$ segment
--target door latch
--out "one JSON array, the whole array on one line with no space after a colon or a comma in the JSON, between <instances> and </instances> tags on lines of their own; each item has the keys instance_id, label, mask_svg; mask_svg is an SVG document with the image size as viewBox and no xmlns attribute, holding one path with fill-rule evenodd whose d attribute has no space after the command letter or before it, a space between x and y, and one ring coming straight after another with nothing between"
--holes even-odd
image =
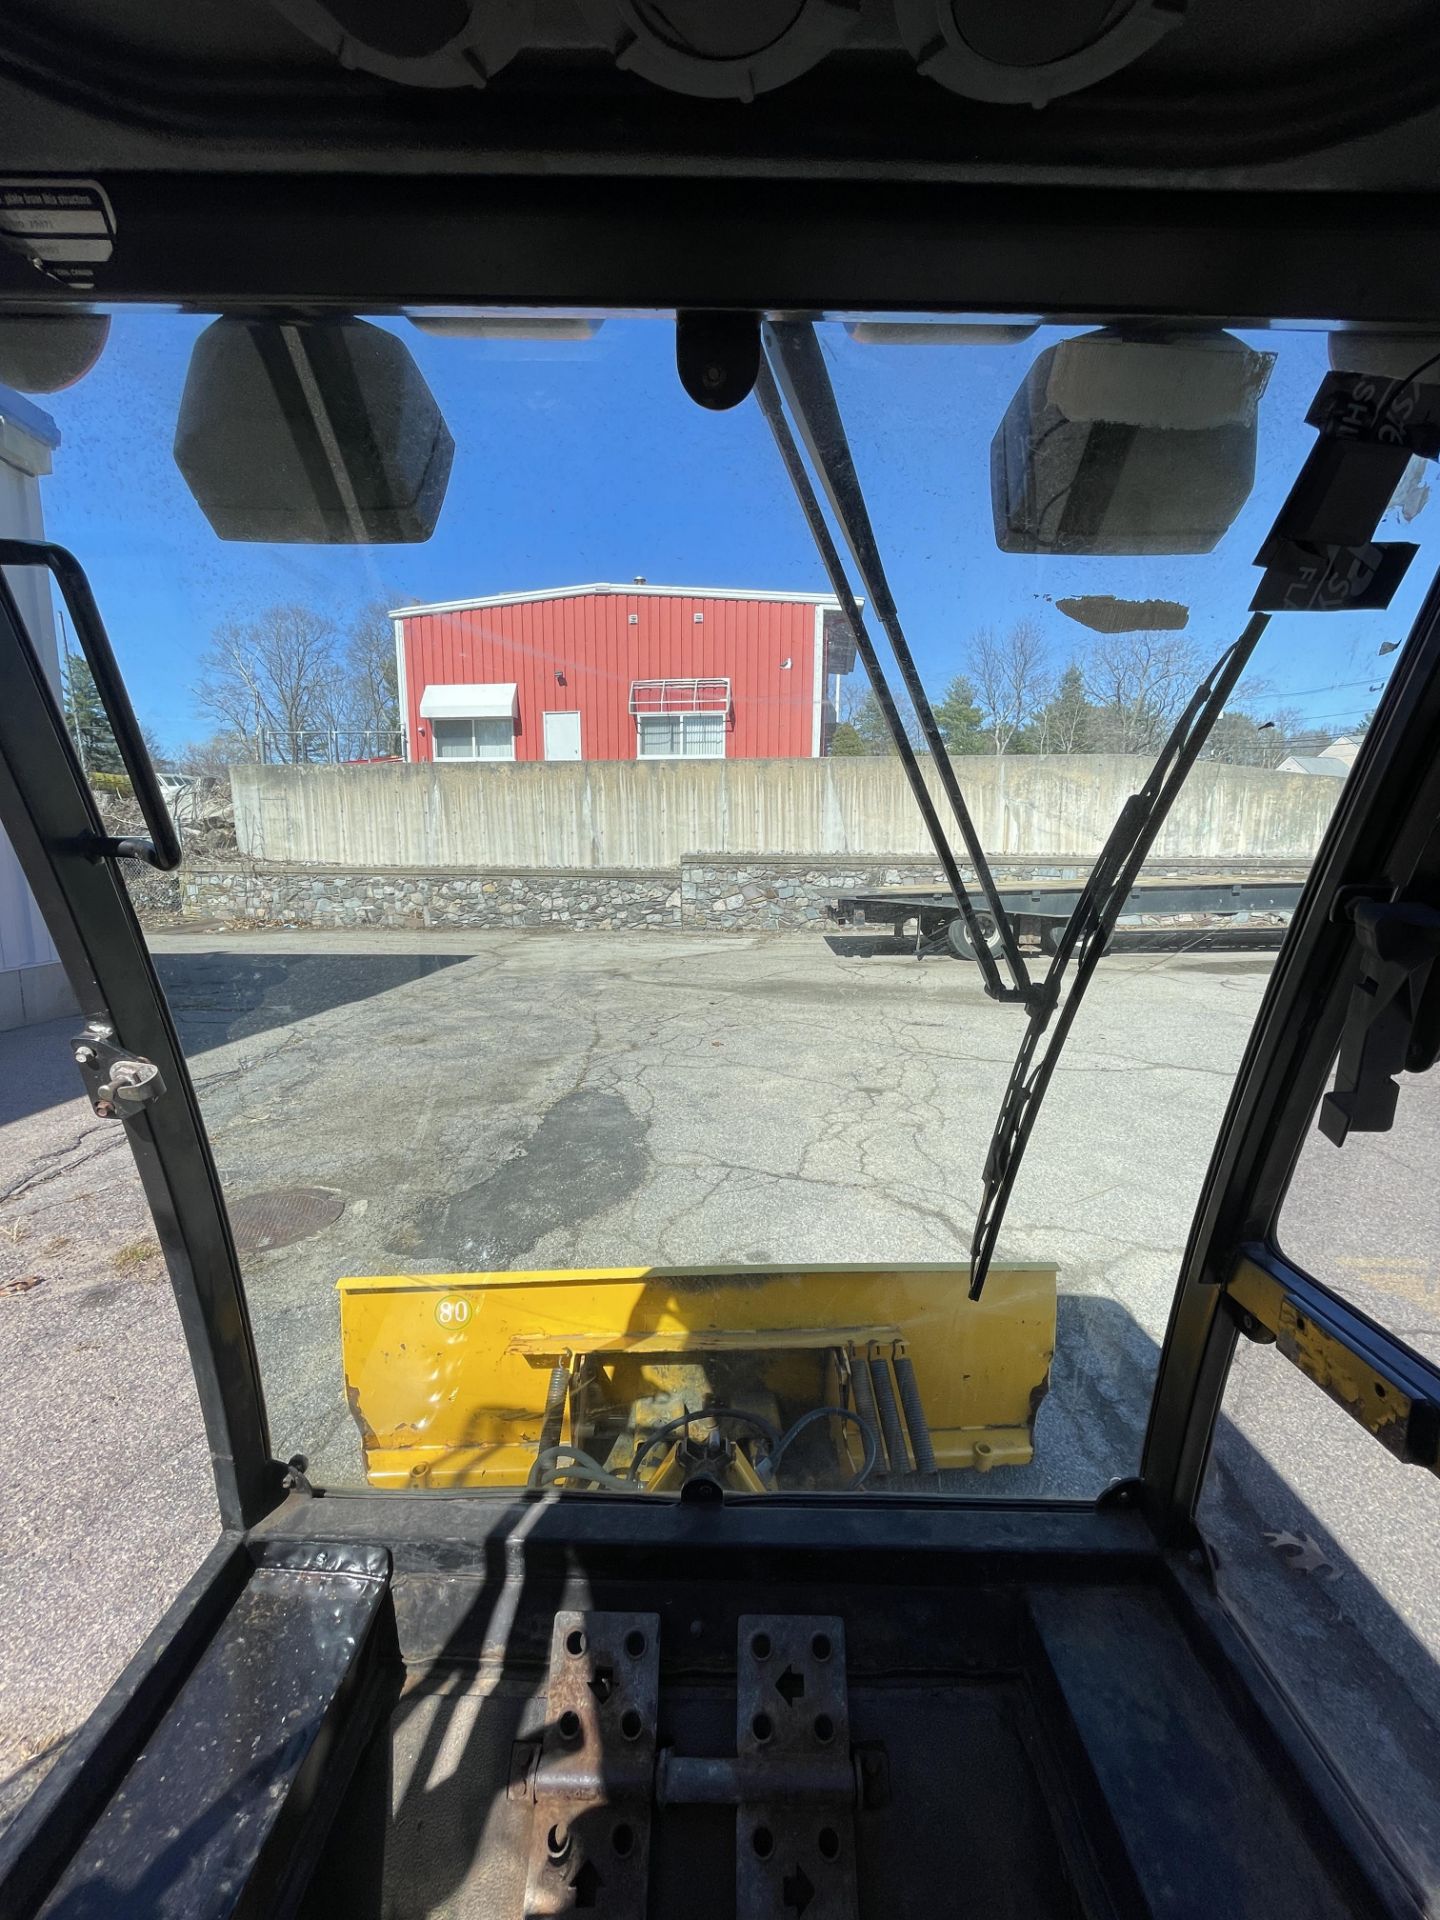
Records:
<instances>
[{"instance_id":1,"label":"door latch","mask_svg":"<svg viewBox=\"0 0 1440 1920\"><path fill-rule=\"evenodd\" d=\"M92 1021L75 1040L73 1056L82 1077L94 1112L101 1118L130 1119L165 1092L164 1082L157 1066L144 1057L133 1055L118 1045L112 1029Z\"/></svg>"}]
</instances>

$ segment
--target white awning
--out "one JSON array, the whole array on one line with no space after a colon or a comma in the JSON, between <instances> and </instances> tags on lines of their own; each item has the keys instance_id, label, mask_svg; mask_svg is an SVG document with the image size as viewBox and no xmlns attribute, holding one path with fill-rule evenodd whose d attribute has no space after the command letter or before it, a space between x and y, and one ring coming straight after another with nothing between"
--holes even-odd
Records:
<instances>
[{"instance_id":1,"label":"white awning","mask_svg":"<svg viewBox=\"0 0 1440 1920\"><path fill-rule=\"evenodd\" d=\"M420 715L426 719L503 717L514 718L517 705L517 683L472 683L468 684L426 685L420 703Z\"/></svg>"}]
</instances>

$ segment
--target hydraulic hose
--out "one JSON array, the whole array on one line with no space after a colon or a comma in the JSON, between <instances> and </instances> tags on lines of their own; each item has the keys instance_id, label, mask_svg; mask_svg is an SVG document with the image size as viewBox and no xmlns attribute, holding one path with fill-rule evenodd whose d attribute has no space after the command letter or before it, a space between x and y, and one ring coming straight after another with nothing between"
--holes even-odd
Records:
<instances>
[{"instance_id":1,"label":"hydraulic hose","mask_svg":"<svg viewBox=\"0 0 1440 1920\"><path fill-rule=\"evenodd\" d=\"M727 1406L709 1406L677 1417L651 1432L637 1448L626 1471L626 1479L633 1484L636 1480L641 1462L651 1450L675 1433L685 1429L691 1424L702 1419L733 1420L748 1424L764 1437L773 1450L780 1441L779 1432L770 1422L746 1410Z\"/></svg>"},{"instance_id":2,"label":"hydraulic hose","mask_svg":"<svg viewBox=\"0 0 1440 1920\"><path fill-rule=\"evenodd\" d=\"M855 1491L862 1487L873 1471L879 1458L879 1441L874 1425L853 1409L827 1405L814 1408L799 1417L777 1442L766 1463L768 1472L773 1475L784 1453L801 1432L822 1419L833 1417L849 1421L860 1429L865 1450L865 1457L861 1466L847 1486L846 1491Z\"/></svg>"},{"instance_id":3,"label":"hydraulic hose","mask_svg":"<svg viewBox=\"0 0 1440 1920\"><path fill-rule=\"evenodd\" d=\"M581 1478L594 1484L618 1491L634 1491L633 1483L609 1471L587 1453L565 1442L539 1452L527 1478L527 1487L550 1487L560 1478Z\"/></svg>"}]
</instances>

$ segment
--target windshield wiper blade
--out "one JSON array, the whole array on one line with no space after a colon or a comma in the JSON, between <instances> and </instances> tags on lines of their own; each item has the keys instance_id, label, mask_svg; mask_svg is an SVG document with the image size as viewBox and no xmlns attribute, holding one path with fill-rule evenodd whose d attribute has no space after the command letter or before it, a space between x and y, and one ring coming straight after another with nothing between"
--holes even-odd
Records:
<instances>
[{"instance_id":1,"label":"windshield wiper blade","mask_svg":"<svg viewBox=\"0 0 1440 1920\"><path fill-rule=\"evenodd\" d=\"M1139 792L1127 799L1056 944L1050 966L1020 1042L985 1160L982 1197L971 1245L970 1299L979 1299L1018 1172L1044 1096L1090 980L1160 828L1269 622L1268 614L1256 614L1196 688ZM1073 959L1076 973L1070 993L1056 1013L1063 978ZM1050 1038L1042 1054L1039 1046L1048 1029Z\"/></svg>"},{"instance_id":2,"label":"windshield wiper blade","mask_svg":"<svg viewBox=\"0 0 1440 1920\"><path fill-rule=\"evenodd\" d=\"M996 999L1036 1006L1040 992L1032 982L901 627L817 335L811 322L766 323L763 329L764 354L755 391L855 641L980 966L987 993ZM885 632L941 784L960 831L978 890L982 893L1014 986L1006 988L968 891L866 629L807 470L779 402L782 393L852 557L863 592Z\"/></svg>"}]
</instances>

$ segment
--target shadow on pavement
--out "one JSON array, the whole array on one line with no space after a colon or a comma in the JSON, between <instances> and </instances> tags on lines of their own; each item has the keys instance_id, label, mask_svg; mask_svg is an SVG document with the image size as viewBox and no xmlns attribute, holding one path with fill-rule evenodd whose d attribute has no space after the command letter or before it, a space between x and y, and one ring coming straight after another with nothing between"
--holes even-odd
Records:
<instances>
[{"instance_id":1,"label":"shadow on pavement","mask_svg":"<svg viewBox=\"0 0 1440 1920\"><path fill-rule=\"evenodd\" d=\"M336 953L258 955L246 952L205 950L192 953L165 952L152 956L185 1052L189 1057L230 1041L252 1037L412 983L466 960L464 953ZM82 1089L69 1046L79 1020L73 1017L0 1033L0 1127L80 1097Z\"/></svg>"},{"instance_id":2,"label":"shadow on pavement","mask_svg":"<svg viewBox=\"0 0 1440 1920\"><path fill-rule=\"evenodd\" d=\"M0 1128L80 1097L84 1089L72 1056L72 1037L79 1022L74 1015L0 1033Z\"/></svg>"},{"instance_id":3,"label":"shadow on pavement","mask_svg":"<svg viewBox=\"0 0 1440 1920\"><path fill-rule=\"evenodd\" d=\"M873 934L827 934L823 936L826 946L837 956L850 958L913 957L913 940L879 933Z\"/></svg>"},{"instance_id":4,"label":"shadow on pavement","mask_svg":"<svg viewBox=\"0 0 1440 1920\"><path fill-rule=\"evenodd\" d=\"M202 951L193 953L166 952L153 956L185 1052L191 1055L234 1040L249 1038L418 981L465 960L465 954L330 953L265 955L229 951Z\"/></svg>"}]
</instances>

